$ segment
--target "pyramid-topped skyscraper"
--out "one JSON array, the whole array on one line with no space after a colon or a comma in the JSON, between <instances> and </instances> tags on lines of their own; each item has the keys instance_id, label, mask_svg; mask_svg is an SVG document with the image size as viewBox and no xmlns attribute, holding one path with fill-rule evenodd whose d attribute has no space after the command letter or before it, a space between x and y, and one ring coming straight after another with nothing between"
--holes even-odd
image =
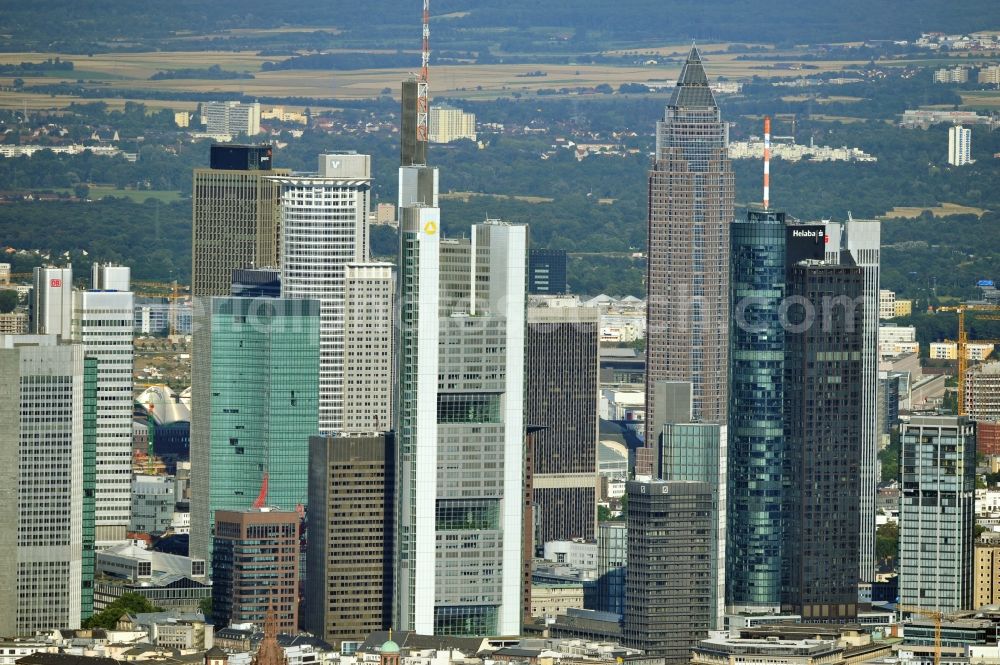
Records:
<instances>
[{"instance_id":1,"label":"pyramid-topped skyscraper","mask_svg":"<svg viewBox=\"0 0 1000 665\"><path fill-rule=\"evenodd\" d=\"M656 155L649 174L648 224L648 292L646 445L654 449L663 425L663 414L657 413L653 398L657 381L689 381L693 387L692 411L695 421L725 425L727 410L728 312L729 264L728 260L729 226L733 218L735 182L728 151L728 127L722 120L698 50L692 46L662 120L657 123Z\"/></svg>"}]
</instances>

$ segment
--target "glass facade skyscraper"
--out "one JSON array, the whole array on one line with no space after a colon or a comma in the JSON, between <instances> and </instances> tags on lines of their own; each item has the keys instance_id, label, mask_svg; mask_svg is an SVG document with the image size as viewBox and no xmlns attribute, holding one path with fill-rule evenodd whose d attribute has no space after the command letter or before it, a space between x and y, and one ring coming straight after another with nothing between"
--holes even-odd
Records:
<instances>
[{"instance_id":1,"label":"glass facade skyscraper","mask_svg":"<svg viewBox=\"0 0 1000 665\"><path fill-rule=\"evenodd\" d=\"M746 218L734 222L730 230L731 284L731 305L728 450L729 454L727 560L727 602L735 611L780 609L783 536L783 466L785 462L784 413L784 375L785 343L780 311L786 288L786 233L785 216L782 212L750 210Z\"/></svg>"},{"instance_id":2,"label":"glass facade skyscraper","mask_svg":"<svg viewBox=\"0 0 1000 665\"><path fill-rule=\"evenodd\" d=\"M192 501L192 530L208 535L217 510L249 510L264 487L265 505L287 511L307 503L309 438L318 432L319 303L313 300L261 299L221 297L211 298L210 327L210 353L199 360L207 365L199 375L208 381L201 394L207 396L196 407L207 415L196 424L207 429L196 434L209 443L206 454L192 461L211 477L205 502Z\"/></svg>"}]
</instances>

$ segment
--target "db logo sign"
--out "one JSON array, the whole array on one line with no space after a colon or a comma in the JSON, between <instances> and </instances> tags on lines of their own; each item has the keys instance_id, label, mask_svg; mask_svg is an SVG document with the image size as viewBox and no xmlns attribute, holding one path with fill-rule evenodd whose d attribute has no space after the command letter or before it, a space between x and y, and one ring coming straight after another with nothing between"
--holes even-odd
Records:
<instances>
[{"instance_id":1,"label":"db logo sign","mask_svg":"<svg viewBox=\"0 0 1000 665\"><path fill-rule=\"evenodd\" d=\"M62 280L58 278L52 278L54 279L50 279L50 287L55 288L61 288L62 286Z\"/></svg>"}]
</instances>

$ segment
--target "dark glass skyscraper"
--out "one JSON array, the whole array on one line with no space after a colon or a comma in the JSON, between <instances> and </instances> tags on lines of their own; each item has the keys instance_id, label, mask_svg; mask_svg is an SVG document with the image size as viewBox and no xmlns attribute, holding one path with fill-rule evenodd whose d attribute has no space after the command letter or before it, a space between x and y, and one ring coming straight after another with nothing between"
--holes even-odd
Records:
<instances>
[{"instance_id":1,"label":"dark glass skyscraper","mask_svg":"<svg viewBox=\"0 0 1000 665\"><path fill-rule=\"evenodd\" d=\"M727 602L735 608L759 609L780 607L782 546L783 467L785 456L785 442L783 428L784 334L779 311L785 295L786 259L786 228L784 212L751 210L745 219L736 220L730 229L731 323L730 335L729 414L729 461L727 559Z\"/></svg>"},{"instance_id":2,"label":"dark glass skyscraper","mask_svg":"<svg viewBox=\"0 0 1000 665\"><path fill-rule=\"evenodd\" d=\"M734 177L728 153L728 131L709 85L698 50L692 48L665 111L664 119L657 123L656 158L649 173L648 230L647 396L651 396L657 380L688 381L693 384L693 415L697 422L725 424L727 404L728 308L729 270L729 228L733 217ZM659 433L663 422L650 400L646 416L648 432Z\"/></svg>"},{"instance_id":3,"label":"dark glass skyscraper","mask_svg":"<svg viewBox=\"0 0 1000 665\"><path fill-rule=\"evenodd\" d=\"M783 607L801 615L804 621L854 621L857 617L857 589L860 542L862 351L864 274L861 267L805 260L791 267L789 274L785 343L785 438L788 460L787 524Z\"/></svg>"}]
</instances>

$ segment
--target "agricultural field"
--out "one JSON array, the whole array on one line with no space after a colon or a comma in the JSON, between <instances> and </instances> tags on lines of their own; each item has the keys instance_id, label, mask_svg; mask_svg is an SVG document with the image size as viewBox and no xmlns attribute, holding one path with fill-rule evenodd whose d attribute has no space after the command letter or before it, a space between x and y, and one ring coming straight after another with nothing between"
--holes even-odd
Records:
<instances>
[{"instance_id":1,"label":"agricultural field","mask_svg":"<svg viewBox=\"0 0 1000 665\"><path fill-rule=\"evenodd\" d=\"M941 203L935 207L913 207L897 206L880 217L884 219L898 219L917 218L924 212L929 212L936 218L958 215L964 215L973 214L980 217L988 211L981 208L960 205L953 203Z\"/></svg>"}]
</instances>

